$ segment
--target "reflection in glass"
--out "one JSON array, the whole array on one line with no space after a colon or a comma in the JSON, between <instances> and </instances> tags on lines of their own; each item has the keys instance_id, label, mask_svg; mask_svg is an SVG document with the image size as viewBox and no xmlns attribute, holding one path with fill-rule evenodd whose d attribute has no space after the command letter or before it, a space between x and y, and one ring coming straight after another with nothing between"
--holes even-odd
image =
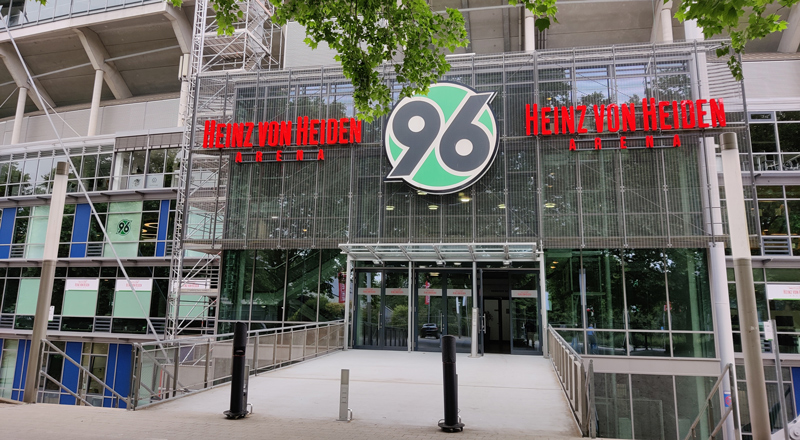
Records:
<instances>
[{"instance_id":1,"label":"reflection in glass","mask_svg":"<svg viewBox=\"0 0 800 440\"><path fill-rule=\"evenodd\" d=\"M701 249L666 249L665 254L668 270L667 274L670 302L668 309L671 313L672 330L713 331L712 308L705 251Z\"/></svg>"},{"instance_id":2,"label":"reflection in glass","mask_svg":"<svg viewBox=\"0 0 800 440\"><path fill-rule=\"evenodd\" d=\"M630 356L657 356L670 357L669 337L668 333L644 332L629 332L630 348Z\"/></svg>"},{"instance_id":3,"label":"reflection in glass","mask_svg":"<svg viewBox=\"0 0 800 440\"><path fill-rule=\"evenodd\" d=\"M471 347L472 297L472 279L471 274L459 273L449 273L447 276L447 310L448 312L446 325L447 329L446 334L456 336L456 348L457 352L470 352Z\"/></svg>"},{"instance_id":4,"label":"reflection in glass","mask_svg":"<svg viewBox=\"0 0 800 440\"><path fill-rule=\"evenodd\" d=\"M665 330L669 329L667 314L667 301L665 285L664 264L660 250L650 249L624 250L625 268L625 282L630 329L642 329Z\"/></svg>"},{"instance_id":5,"label":"reflection in glass","mask_svg":"<svg viewBox=\"0 0 800 440\"><path fill-rule=\"evenodd\" d=\"M285 321L296 321L308 322L315 321L317 317L317 295L319 276L319 250L300 249L300 250L288 250L288 265L286 287L286 312Z\"/></svg>"},{"instance_id":6,"label":"reflection in glass","mask_svg":"<svg viewBox=\"0 0 800 440\"><path fill-rule=\"evenodd\" d=\"M444 330L445 320L443 308L442 290L444 282L440 273L436 272L429 272L425 273L418 273L417 278L417 289L418 293L417 300L417 348L421 351L439 351L440 343L440 339Z\"/></svg>"},{"instance_id":7,"label":"reflection in glass","mask_svg":"<svg viewBox=\"0 0 800 440\"><path fill-rule=\"evenodd\" d=\"M710 333L672 333L673 349L673 357L715 358L714 335Z\"/></svg>"}]
</instances>

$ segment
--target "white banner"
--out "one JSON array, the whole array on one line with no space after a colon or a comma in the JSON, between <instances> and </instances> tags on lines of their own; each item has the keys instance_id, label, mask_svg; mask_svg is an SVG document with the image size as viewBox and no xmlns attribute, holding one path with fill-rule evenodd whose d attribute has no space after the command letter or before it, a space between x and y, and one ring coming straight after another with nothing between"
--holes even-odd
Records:
<instances>
[{"instance_id":1,"label":"white banner","mask_svg":"<svg viewBox=\"0 0 800 440\"><path fill-rule=\"evenodd\" d=\"M210 284L210 280L195 280L191 281L181 281L181 291L188 290L202 290L209 289ZM174 290L177 285L177 281L173 281L172 285Z\"/></svg>"},{"instance_id":2,"label":"white banner","mask_svg":"<svg viewBox=\"0 0 800 440\"><path fill-rule=\"evenodd\" d=\"M464 297L471 296L472 290L470 289L448 289L447 292L447 296L450 297Z\"/></svg>"},{"instance_id":3,"label":"white banner","mask_svg":"<svg viewBox=\"0 0 800 440\"><path fill-rule=\"evenodd\" d=\"M440 289L419 289L418 294L419 292L419 296L441 296L442 294L442 290Z\"/></svg>"},{"instance_id":4,"label":"white banner","mask_svg":"<svg viewBox=\"0 0 800 440\"><path fill-rule=\"evenodd\" d=\"M767 284L767 300L800 300L800 285Z\"/></svg>"},{"instance_id":5,"label":"white banner","mask_svg":"<svg viewBox=\"0 0 800 440\"><path fill-rule=\"evenodd\" d=\"M358 288L357 291L358 295L380 295L380 288L378 287L369 287L367 288Z\"/></svg>"},{"instance_id":6,"label":"white banner","mask_svg":"<svg viewBox=\"0 0 800 440\"><path fill-rule=\"evenodd\" d=\"M511 293L512 298L537 298L538 294L538 290L512 290Z\"/></svg>"},{"instance_id":7,"label":"white banner","mask_svg":"<svg viewBox=\"0 0 800 440\"><path fill-rule=\"evenodd\" d=\"M132 290L128 282L124 279L117 279L116 282L115 291L132 291L134 288L137 292L142 291L152 291L152 279L132 279L131 282L133 288Z\"/></svg>"},{"instance_id":8,"label":"white banner","mask_svg":"<svg viewBox=\"0 0 800 440\"><path fill-rule=\"evenodd\" d=\"M66 279L66 283L65 288L66 291L99 291L99 279Z\"/></svg>"},{"instance_id":9,"label":"white banner","mask_svg":"<svg viewBox=\"0 0 800 440\"><path fill-rule=\"evenodd\" d=\"M387 295L406 296L410 293L408 293L408 288L386 288L385 290L385 294Z\"/></svg>"}]
</instances>

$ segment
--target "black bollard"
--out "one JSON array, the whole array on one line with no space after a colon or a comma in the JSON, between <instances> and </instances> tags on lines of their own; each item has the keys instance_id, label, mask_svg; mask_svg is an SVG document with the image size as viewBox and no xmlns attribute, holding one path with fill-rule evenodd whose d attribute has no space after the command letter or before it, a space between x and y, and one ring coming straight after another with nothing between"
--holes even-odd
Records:
<instances>
[{"instance_id":1,"label":"black bollard","mask_svg":"<svg viewBox=\"0 0 800 440\"><path fill-rule=\"evenodd\" d=\"M230 409L223 412L228 419L237 419L245 417L248 413L246 407L247 403L245 387L245 383L246 379L245 374L245 359L247 343L247 325L242 322L236 322L234 330L232 361L231 390Z\"/></svg>"},{"instance_id":2,"label":"black bollard","mask_svg":"<svg viewBox=\"0 0 800 440\"><path fill-rule=\"evenodd\" d=\"M446 335L441 338L443 368L444 400L444 420L437 425L443 430L448 432L463 431L464 424L460 422L458 415L458 398L456 366L456 337L451 335Z\"/></svg>"}]
</instances>

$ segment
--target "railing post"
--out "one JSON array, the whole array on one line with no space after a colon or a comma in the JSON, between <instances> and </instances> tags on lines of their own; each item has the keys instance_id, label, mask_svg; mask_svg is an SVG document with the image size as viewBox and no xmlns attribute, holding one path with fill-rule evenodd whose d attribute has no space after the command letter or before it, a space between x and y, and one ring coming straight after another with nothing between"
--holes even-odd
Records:
<instances>
[{"instance_id":1,"label":"railing post","mask_svg":"<svg viewBox=\"0 0 800 440\"><path fill-rule=\"evenodd\" d=\"M254 337L253 360L253 367L254 375L258 376L257 375L258 373L259 361L258 352L260 336L257 332Z\"/></svg>"},{"instance_id":2,"label":"railing post","mask_svg":"<svg viewBox=\"0 0 800 440\"><path fill-rule=\"evenodd\" d=\"M180 359L180 342L174 348L175 351L173 357L174 366L173 370L172 387L172 397L175 397L177 395L178 379L178 374Z\"/></svg>"},{"instance_id":3,"label":"railing post","mask_svg":"<svg viewBox=\"0 0 800 440\"><path fill-rule=\"evenodd\" d=\"M209 340L206 344L206 356L204 370L204 387L208 389L208 378L209 374L210 362L212 354L211 341Z\"/></svg>"},{"instance_id":4,"label":"railing post","mask_svg":"<svg viewBox=\"0 0 800 440\"><path fill-rule=\"evenodd\" d=\"M278 349L278 339L283 336L276 331L274 335L273 342L273 363L274 365L278 365L277 349Z\"/></svg>"},{"instance_id":5,"label":"railing post","mask_svg":"<svg viewBox=\"0 0 800 440\"><path fill-rule=\"evenodd\" d=\"M138 357L135 369L136 380L131 382L137 387L133 390L134 400L132 404L134 411L138 405L142 378L141 379L142 366L144 358L143 353L144 349L141 345L135 348L135 352L138 352Z\"/></svg>"}]
</instances>

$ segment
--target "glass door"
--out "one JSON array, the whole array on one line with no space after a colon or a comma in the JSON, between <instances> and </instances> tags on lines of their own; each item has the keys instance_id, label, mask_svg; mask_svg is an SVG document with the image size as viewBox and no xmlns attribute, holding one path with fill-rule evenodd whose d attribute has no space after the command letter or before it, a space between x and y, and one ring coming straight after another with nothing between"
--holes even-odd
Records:
<instances>
[{"instance_id":1,"label":"glass door","mask_svg":"<svg viewBox=\"0 0 800 440\"><path fill-rule=\"evenodd\" d=\"M355 320L356 326L354 347L362 348L393 349L406 349L408 345L408 314L409 285L407 272L379 270L358 271L356 276L357 280L356 301L357 306Z\"/></svg>"},{"instance_id":2,"label":"glass door","mask_svg":"<svg viewBox=\"0 0 800 440\"><path fill-rule=\"evenodd\" d=\"M472 278L471 273L449 271L447 272L431 271L417 272L416 279L416 349L420 351L440 351L441 335L452 335L456 337L456 346L457 352L470 352L471 347L472 303Z\"/></svg>"},{"instance_id":3,"label":"glass door","mask_svg":"<svg viewBox=\"0 0 800 440\"><path fill-rule=\"evenodd\" d=\"M446 334L456 336L456 351L469 353L471 349L472 313L472 275L469 273L448 273L446 277L447 281L446 285L447 305L447 329Z\"/></svg>"},{"instance_id":4,"label":"glass door","mask_svg":"<svg viewBox=\"0 0 800 440\"><path fill-rule=\"evenodd\" d=\"M407 349L409 340L408 324L409 308L409 283L407 271L399 272L386 271L384 275L385 282L382 300L381 344L382 348L395 349Z\"/></svg>"},{"instance_id":5,"label":"glass door","mask_svg":"<svg viewBox=\"0 0 800 440\"><path fill-rule=\"evenodd\" d=\"M510 272L511 320L511 350L513 354L542 354L540 313L539 310L538 276L531 272L524 273Z\"/></svg>"},{"instance_id":6,"label":"glass door","mask_svg":"<svg viewBox=\"0 0 800 440\"><path fill-rule=\"evenodd\" d=\"M356 296L355 337L354 346L362 348L379 348L380 344L379 333L379 327L381 311L381 296L383 277L382 271L357 271L356 276L357 281L356 288Z\"/></svg>"},{"instance_id":7,"label":"glass door","mask_svg":"<svg viewBox=\"0 0 800 440\"><path fill-rule=\"evenodd\" d=\"M438 272L418 272L417 276L416 297L416 313L417 351L440 351L440 341L445 324L445 319L443 299L444 276Z\"/></svg>"}]
</instances>

